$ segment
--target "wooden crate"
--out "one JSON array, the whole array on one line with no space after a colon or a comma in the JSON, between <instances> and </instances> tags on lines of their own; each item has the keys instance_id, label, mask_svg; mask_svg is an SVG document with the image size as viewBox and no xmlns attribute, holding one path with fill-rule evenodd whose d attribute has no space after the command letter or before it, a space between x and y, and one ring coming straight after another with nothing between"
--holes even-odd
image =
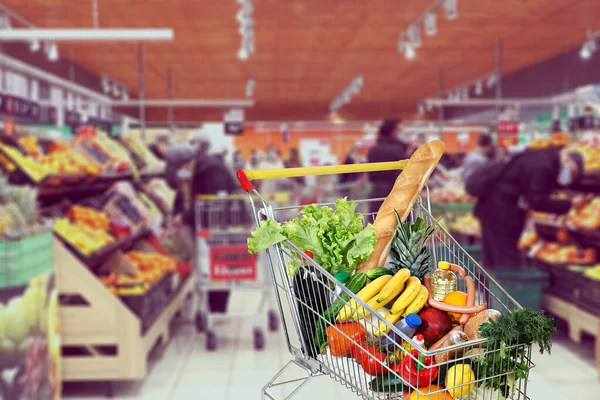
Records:
<instances>
[{"instance_id":1,"label":"wooden crate","mask_svg":"<svg viewBox=\"0 0 600 400\"><path fill-rule=\"evenodd\" d=\"M569 335L572 341L580 344L582 332L586 332L596 337L595 356L599 382L600 380L600 317L587 312L583 310L572 302L563 299L551 294L544 295L544 309L565 321L569 324Z\"/></svg>"},{"instance_id":2,"label":"wooden crate","mask_svg":"<svg viewBox=\"0 0 600 400\"><path fill-rule=\"evenodd\" d=\"M191 277L182 284L177 293L149 329L142 336L140 320L115 295L111 294L88 268L80 262L59 240L55 239L54 243L56 266L61 297L69 296L81 298L85 301L61 305L60 317L63 351L66 347L86 350L84 355L69 356L62 355L62 381L91 381L136 380L143 379L147 372L147 355L159 339L164 343L169 340L169 324L175 314L183 308L187 296L193 292L195 278ZM106 352L106 347L116 347L116 351Z\"/></svg>"}]
</instances>

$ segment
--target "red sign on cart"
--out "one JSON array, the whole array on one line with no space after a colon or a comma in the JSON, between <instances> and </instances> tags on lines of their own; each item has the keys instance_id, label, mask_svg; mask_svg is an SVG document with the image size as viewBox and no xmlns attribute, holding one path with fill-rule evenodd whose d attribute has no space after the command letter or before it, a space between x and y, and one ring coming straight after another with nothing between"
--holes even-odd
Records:
<instances>
[{"instance_id":1,"label":"red sign on cart","mask_svg":"<svg viewBox=\"0 0 600 400\"><path fill-rule=\"evenodd\" d=\"M210 279L213 281L228 281L257 280L257 256L254 254L249 254L247 246L225 246L219 247L215 246L210 248Z\"/></svg>"}]
</instances>

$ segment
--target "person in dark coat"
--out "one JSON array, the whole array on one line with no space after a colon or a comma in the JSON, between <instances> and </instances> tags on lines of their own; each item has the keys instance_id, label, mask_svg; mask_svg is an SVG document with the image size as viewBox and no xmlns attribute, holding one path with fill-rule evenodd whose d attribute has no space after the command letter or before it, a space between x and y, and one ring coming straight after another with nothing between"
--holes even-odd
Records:
<instances>
[{"instance_id":1,"label":"person in dark coat","mask_svg":"<svg viewBox=\"0 0 600 400\"><path fill-rule=\"evenodd\" d=\"M481 221L483 241L483 263L486 268L495 269L519 268L522 264L522 257L518 247L518 242L524 228L527 210L562 215L568 213L572 207L579 207L585 199L577 197L572 200L551 198L552 193L557 189L573 184L583 173L583 159L580 153L567 153L555 148L540 150L529 150L515 156L504 166L499 180L493 187L492 191L484 198L479 198L473 214Z\"/></svg>"},{"instance_id":2,"label":"person in dark coat","mask_svg":"<svg viewBox=\"0 0 600 400\"><path fill-rule=\"evenodd\" d=\"M406 159L406 147L396 136L397 129L401 121L398 119L385 119L379 127L378 139L376 145L369 150L367 157L368 163L396 161ZM383 171L379 172L372 172L367 175L372 185L372 189L371 198L384 198L388 196L399 174L399 171ZM370 212L375 213L378 211L383 201L379 202L370 202Z\"/></svg>"},{"instance_id":3,"label":"person in dark coat","mask_svg":"<svg viewBox=\"0 0 600 400\"><path fill-rule=\"evenodd\" d=\"M155 142L149 145L149 150L160 160L165 160L168 150L172 143L171 136L167 131L163 133L156 134L156 138Z\"/></svg>"},{"instance_id":4,"label":"person in dark coat","mask_svg":"<svg viewBox=\"0 0 600 400\"><path fill-rule=\"evenodd\" d=\"M216 224L220 229L224 225L239 224L245 222L243 218L249 216L249 211L245 210L244 200L217 200L222 208L214 206L205 208L204 212L200 215L201 221L196 221L197 216L195 208L195 200L198 195L208 195L231 194L241 188L235 180L230 170L223 160L220 153L213 153L209 152L198 152L194 162L190 194L190 198L188 202L191 206L182 213L182 222L189 227L189 231L194 234L198 222L205 229L214 229ZM230 293L229 290L211 290L208 294L208 305L211 312L222 313L226 312ZM234 202L239 210L238 217L243 219L236 221L232 221L232 208Z\"/></svg>"}]
</instances>

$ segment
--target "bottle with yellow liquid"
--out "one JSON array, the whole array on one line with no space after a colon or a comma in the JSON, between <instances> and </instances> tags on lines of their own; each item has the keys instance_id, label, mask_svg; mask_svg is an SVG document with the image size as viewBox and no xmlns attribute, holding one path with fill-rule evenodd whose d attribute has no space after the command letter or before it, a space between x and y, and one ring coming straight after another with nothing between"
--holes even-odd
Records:
<instances>
[{"instance_id":1,"label":"bottle with yellow liquid","mask_svg":"<svg viewBox=\"0 0 600 400\"><path fill-rule=\"evenodd\" d=\"M438 264L438 269L431 275L431 295L434 300L443 301L444 298L448 293L456 291L457 283L457 277L450 269L450 263L445 261L440 261Z\"/></svg>"}]
</instances>

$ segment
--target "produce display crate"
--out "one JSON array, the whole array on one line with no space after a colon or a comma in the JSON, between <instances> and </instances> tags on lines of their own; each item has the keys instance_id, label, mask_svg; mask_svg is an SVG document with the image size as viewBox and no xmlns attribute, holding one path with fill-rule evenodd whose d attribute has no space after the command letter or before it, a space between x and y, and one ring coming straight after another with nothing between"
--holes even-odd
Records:
<instances>
[{"instance_id":1,"label":"produce display crate","mask_svg":"<svg viewBox=\"0 0 600 400\"><path fill-rule=\"evenodd\" d=\"M576 271L563 264L552 264L536 259L534 261L534 265L537 269L548 273L549 277L549 284L547 288L547 291L552 294L568 301L575 302L579 295L580 284L582 276L581 271Z\"/></svg>"},{"instance_id":2,"label":"produce display crate","mask_svg":"<svg viewBox=\"0 0 600 400\"><path fill-rule=\"evenodd\" d=\"M57 282L61 300L60 314L63 354L61 358L62 370L62 381L115 381L144 379L148 371L148 355L157 342L165 343L169 340L171 319L183 309L187 298L194 292L195 282L193 275L183 281L162 307L161 311L148 326L143 329L143 322L116 296L111 293L86 266L81 263L59 240L55 239L54 244L56 259ZM62 299L81 298L80 302L67 302Z\"/></svg>"},{"instance_id":3,"label":"produce display crate","mask_svg":"<svg viewBox=\"0 0 600 400\"><path fill-rule=\"evenodd\" d=\"M53 265L53 260L52 231L46 231L34 235L13 240L0 240L0 288L12 287L26 285L30 279L45 271L51 270Z\"/></svg>"},{"instance_id":4,"label":"produce display crate","mask_svg":"<svg viewBox=\"0 0 600 400\"><path fill-rule=\"evenodd\" d=\"M561 224L555 222L543 221L535 221L534 224L535 230L538 236L544 240L554 242L558 241L559 232L561 228Z\"/></svg>"},{"instance_id":5,"label":"produce display crate","mask_svg":"<svg viewBox=\"0 0 600 400\"><path fill-rule=\"evenodd\" d=\"M143 335L161 313L168 301L171 290L171 275L167 274L158 281L154 283L146 293L141 295L121 295L119 296L123 302L134 314L140 318L141 324L141 332Z\"/></svg>"},{"instance_id":6,"label":"produce display crate","mask_svg":"<svg viewBox=\"0 0 600 400\"><path fill-rule=\"evenodd\" d=\"M576 304L583 309L597 316L600 316L600 281L588 277L582 274L579 281L580 284L579 289L579 295L576 300Z\"/></svg>"},{"instance_id":7,"label":"produce display crate","mask_svg":"<svg viewBox=\"0 0 600 400\"><path fill-rule=\"evenodd\" d=\"M585 247L592 247L600 250L600 231L577 228L573 228L569 230L570 234L573 238L580 246Z\"/></svg>"},{"instance_id":8,"label":"produce display crate","mask_svg":"<svg viewBox=\"0 0 600 400\"><path fill-rule=\"evenodd\" d=\"M523 307L538 310L542 310L544 292L545 288L549 285L550 275L546 272L540 270L536 268L526 267L518 269L497 269L490 271L495 280ZM497 299L491 298L491 307L496 309L501 305L495 304Z\"/></svg>"}]
</instances>

